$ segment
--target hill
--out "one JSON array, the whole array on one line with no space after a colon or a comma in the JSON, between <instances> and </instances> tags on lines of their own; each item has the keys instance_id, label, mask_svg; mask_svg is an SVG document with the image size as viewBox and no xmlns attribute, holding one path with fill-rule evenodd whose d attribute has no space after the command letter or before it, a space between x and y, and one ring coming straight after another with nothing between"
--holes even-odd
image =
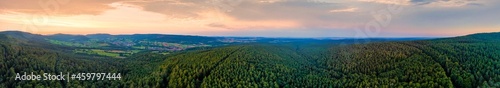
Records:
<instances>
[{"instance_id":1,"label":"hill","mask_svg":"<svg viewBox=\"0 0 500 88\"><path fill-rule=\"evenodd\" d=\"M0 34L0 86L5 87L9 87L13 88L16 87L76 87L84 85L108 86L112 86L117 83L105 82L90 81L84 82L85 81L80 82L54 81L15 81L16 73L22 73L24 72L38 74L49 73L54 74L60 72L70 72L74 73L79 72L104 72L102 71L111 72L117 72L121 69L118 68L121 64L95 57L80 56L51 49L47 49L46 47L39 47L39 45L33 44L29 44L25 42L18 42L23 40L18 40L27 36L8 36L4 34ZM29 43L35 43L34 41Z\"/></svg>"},{"instance_id":2,"label":"hill","mask_svg":"<svg viewBox=\"0 0 500 88\"><path fill-rule=\"evenodd\" d=\"M236 40L253 41L261 41L257 42L225 43L229 45L189 49L181 51L159 53L155 50L146 50L132 53L123 58L119 58L97 55L80 54L70 50L92 49L113 50L117 47L93 47L69 46L63 44L88 43L102 43L125 42L135 40L145 41L151 39L174 41L180 42L185 40L177 40L173 37L157 37L162 35L110 35L106 34L84 35L66 35L62 34L49 36L39 35L21 32L0 32L0 86L9 87L457 87L461 88L484 87L500 87L500 44L500 33L484 33L448 38L409 41L377 39L373 40L327 40L293 39L249 38L241 38ZM123 80L113 81L17 81L13 80L14 74L23 72L46 73L69 72L73 73L92 72L121 73ZM200 38L196 36L176 36L180 39ZM213 38L199 39L205 41L212 41ZM229 37L228 41L237 41ZM214 37L219 41L221 38ZM103 39L106 41L95 41ZM126 50L127 48L117 48Z\"/></svg>"},{"instance_id":3,"label":"hill","mask_svg":"<svg viewBox=\"0 0 500 88\"><path fill-rule=\"evenodd\" d=\"M146 80L156 80L146 86L167 87L458 87L462 88L483 87L500 87L500 57L498 36L500 33L490 33L488 34L477 34L453 38L428 40L401 42L385 42L361 44L344 45L328 44L314 46L297 44L286 45L280 44L275 45L271 44L253 44L236 46L221 48L205 51L199 51L181 54L172 57L166 60L152 77L162 77L162 79L143 79Z\"/></svg>"}]
</instances>

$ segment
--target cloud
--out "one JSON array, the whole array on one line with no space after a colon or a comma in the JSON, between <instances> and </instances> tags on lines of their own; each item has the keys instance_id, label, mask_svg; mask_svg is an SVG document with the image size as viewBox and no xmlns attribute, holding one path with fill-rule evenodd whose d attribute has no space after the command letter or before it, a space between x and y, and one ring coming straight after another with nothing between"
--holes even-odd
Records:
<instances>
[{"instance_id":1,"label":"cloud","mask_svg":"<svg viewBox=\"0 0 500 88\"><path fill-rule=\"evenodd\" d=\"M200 4L204 2L195 2L187 0L185 1L180 1L172 0L174 1L160 0L154 0L150 1L132 2L126 2L126 4L129 4L136 5L142 8L143 10L148 11L164 14L171 17L184 18L195 17L199 17L200 12L205 10L205 6L204 6Z\"/></svg>"},{"instance_id":2,"label":"cloud","mask_svg":"<svg viewBox=\"0 0 500 88\"><path fill-rule=\"evenodd\" d=\"M340 9L330 10L329 12L333 13L344 12L354 12L358 10L358 8L347 8L345 9Z\"/></svg>"},{"instance_id":3,"label":"cloud","mask_svg":"<svg viewBox=\"0 0 500 88\"><path fill-rule=\"evenodd\" d=\"M484 4L478 3L469 3L466 5L473 6L484 6Z\"/></svg>"},{"instance_id":4,"label":"cloud","mask_svg":"<svg viewBox=\"0 0 500 88\"><path fill-rule=\"evenodd\" d=\"M230 12L226 13L229 15L242 20L257 20L280 19L295 19L299 20L304 19L319 19L316 17L326 17L325 13L327 13L332 9L339 9L348 7L341 4L335 3L321 2L317 2L305 0L287 0L285 1L278 2L272 3L263 3L255 1L246 1L240 4L241 5L234 6L234 10Z\"/></svg>"},{"instance_id":5,"label":"cloud","mask_svg":"<svg viewBox=\"0 0 500 88\"><path fill-rule=\"evenodd\" d=\"M247 21L266 21L271 20L292 21L298 23L301 27L305 29L314 30L313 26L314 27L328 27L332 28L344 26L343 24L348 24L353 22L357 22L360 20L354 20L352 19L365 18L369 16L364 16L365 14L330 14L332 10L340 10L348 8L355 8L357 7L348 4L342 3L328 2L305 0L284 0L272 3L264 3L256 1L245 1L235 6L233 11L224 13L236 20ZM362 9L348 9L344 11L356 10L357 11Z\"/></svg>"},{"instance_id":6,"label":"cloud","mask_svg":"<svg viewBox=\"0 0 500 88\"><path fill-rule=\"evenodd\" d=\"M221 28L230 29L232 28L228 28L225 24L219 23L211 23L207 24L207 26L217 28Z\"/></svg>"},{"instance_id":7,"label":"cloud","mask_svg":"<svg viewBox=\"0 0 500 88\"><path fill-rule=\"evenodd\" d=\"M9 11L33 14L75 15L99 15L112 9L116 9L117 5L131 6L146 11L162 14L166 16L166 20L176 19L197 20L210 20L209 22L205 22L207 27L232 28L256 28L265 29L272 25L263 24L259 24L259 22L279 22L288 21L294 25L298 25L305 28L316 27L320 26L325 27L344 26L349 23L358 20L353 20L351 19L364 18L368 17L359 17L362 15L342 14L338 12L350 12L359 11L362 9L345 3L328 1L314 0L46 0L52 2L49 4L58 8L43 8L46 7L35 1L19 0L3 0L10 3L0 3L1 11ZM222 25L214 25L213 23L228 25L227 27L219 27ZM236 24L247 27L235 27L230 24ZM338 13L340 14L329 14L331 13ZM234 22L232 23L224 23L226 22Z\"/></svg>"},{"instance_id":8,"label":"cloud","mask_svg":"<svg viewBox=\"0 0 500 88\"><path fill-rule=\"evenodd\" d=\"M264 29L269 28L270 25L259 23L260 22L266 23L267 22L275 22L292 21L289 23L298 23L299 26L305 28L322 26L326 27L345 26L340 24L345 24L350 22L357 21L349 18L367 18L365 17L357 17L361 15L341 14L330 14L328 13L349 12L359 11L359 9L348 4L337 2L314 0L168 0L170 1L162 0L154 0L150 1L136 1L124 2L124 4L129 4L137 6L144 10L163 14L170 18L195 19L209 19L220 18L219 22L210 22L206 24L206 26L232 29L241 28L251 28ZM247 27L236 27L230 24L235 24ZM231 22L233 23L226 23Z\"/></svg>"},{"instance_id":9,"label":"cloud","mask_svg":"<svg viewBox=\"0 0 500 88\"><path fill-rule=\"evenodd\" d=\"M444 35L449 36L453 36L482 32L491 32L495 29L492 29L496 27L495 31L499 31L497 26L494 26L500 21L500 17L495 15L500 13L500 12L494 10L500 9L500 5L494 3L499 3L500 1L488 1L480 6L467 6L450 8L444 7L439 8L437 7L432 8L426 7L417 7L405 10L399 17L394 19L391 25L383 31L389 32L393 32L397 31L401 34L410 34L404 32L420 33L412 35L414 36L426 34L432 34L435 36Z\"/></svg>"},{"instance_id":10,"label":"cloud","mask_svg":"<svg viewBox=\"0 0 500 88\"><path fill-rule=\"evenodd\" d=\"M450 29L459 27L474 28L469 26L482 26L497 25L499 20L498 11L500 1L496 0L33 0L0 0L0 17L3 15L18 15L6 13L41 14L64 15L47 18L50 22L55 21L78 24L93 23L96 25L111 26L108 31L115 29L126 29L131 32L148 29L162 30L175 33L204 32L199 30L211 31L215 30L238 33L253 32L256 34L275 34L279 32L286 32L283 36L301 32L306 32L322 34L326 36L330 33L337 35L344 34L349 31L354 32L354 30L348 30L363 26L367 23L375 19L372 12L378 12L387 9L387 5L391 4L405 8L401 13L395 14L389 14L392 19L387 27L383 28L382 32L401 31L396 33L403 33L408 30L439 30ZM5 20L0 25L7 25L13 22L11 20L24 21L14 18L9 18L10 20ZM57 19L61 17L68 17L63 20ZM58 28L54 27L54 29L70 29L68 28ZM97 28L93 30L102 30Z\"/></svg>"},{"instance_id":11,"label":"cloud","mask_svg":"<svg viewBox=\"0 0 500 88\"><path fill-rule=\"evenodd\" d=\"M150 0L148 1L134 1L124 2L124 4L129 4L138 6L142 8L143 10L148 11L164 14L169 17L176 18L197 18L195 19L203 18L203 14L204 14L208 12L218 11L223 12L229 12L233 10L234 6L236 6L246 0ZM266 1L269 2L275 2L278 0L269 0L271 1Z\"/></svg>"},{"instance_id":12,"label":"cloud","mask_svg":"<svg viewBox=\"0 0 500 88\"><path fill-rule=\"evenodd\" d=\"M386 4L406 5L422 6L437 7L458 7L470 5L478 5L481 3L477 3L480 1L474 0L360 0L358 1L366 2L370 2Z\"/></svg>"},{"instance_id":13,"label":"cloud","mask_svg":"<svg viewBox=\"0 0 500 88\"><path fill-rule=\"evenodd\" d=\"M88 14L95 15L100 14L100 13L113 8L109 6L109 4L120 1L125 1L123 0L2 0L0 3L0 12L4 13L9 11L26 13L35 14L40 14L61 15L73 15Z\"/></svg>"},{"instance_id":14,"label":"cloud","mask_svg":"<svg viewBox=\"0 0 500 88\"><path fill-rule=\"evenodd\" d=\"M403 5L411 5L411 0L360 0L358 1L367 2L371 2L384 4L388 4Z\"/></svg>"},{"instance_id":15,"label":"cloud","mask_svg":"<svg viewBox=\"0 0 500 88\"><path fill-rule=\"evenodd\" d=\"M466 6L471 3L475 3L477 1L473 0L413 0L416 1L421 1L418 3L424 3L420 5L434 6L449 7L457 7Z\"/></svg>"}]
</instances>

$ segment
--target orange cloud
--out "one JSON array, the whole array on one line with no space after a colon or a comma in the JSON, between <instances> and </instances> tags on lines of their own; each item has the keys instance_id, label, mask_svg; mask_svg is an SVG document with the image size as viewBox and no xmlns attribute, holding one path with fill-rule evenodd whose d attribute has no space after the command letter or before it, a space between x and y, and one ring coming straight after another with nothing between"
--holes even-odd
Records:
<instances>
[{"instance_id":1,"label":"orange cloud","mask_svg":"<svg viewBox=\"0 0 500 88\"><path fill-rule=\"evenodd\" d=\"M474 3L480 2L480 0L360 0L358 1L366 2L370 2L386 4L404 5L420 5L430 7L459 7L468 5Z\"/></svg>"},{"instance_id":2,"label":"orange cloud","mask_svg":"<svg viewBox=\"0 0 500 88\"><path fill-rule=\"evenodd\" d=\"M96 15L100 13L113 8L109 6L109 4L120 1L125 1L123 0L2 0L0 4L0 12L12 11L17 12L35 14L39 14L60 15L74 15L87 14Z\"/></svg>"},{"instance_id":3,"label":"orange cloud","mask_svg":"<svg viewBox=\"0 0 500 88\"><path fill-rule=\"evenodd\" d=\"M347 8L345 9L340 9L330 10L329 12L333 13L346 12L354 12L358 10L358 8Z\"/></svg>"}]
</instances>

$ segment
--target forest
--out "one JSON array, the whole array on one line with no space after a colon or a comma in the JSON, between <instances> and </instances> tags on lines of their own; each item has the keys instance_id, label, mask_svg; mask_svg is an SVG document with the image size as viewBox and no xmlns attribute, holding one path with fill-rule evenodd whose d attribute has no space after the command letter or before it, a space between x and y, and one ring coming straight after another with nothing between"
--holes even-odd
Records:
<instances>
[{"instance_id":1,"label":"forest","mask_svg":"<svg viewBox=\"0 0 500 88\"><path fill-rule=\"evenodd\" d=\"M50 39L57 40L54 36L46 36L26 33L12 32L0 32L0 87L16 88L47 87L62 87L66 88L81 87L146 88L152 87L157 88L207 88L234 87L239 88L248 87L281 88L304 87L311 88L368 87L418 87L453 88L500 87L500 33L482 33L456 37L420 40L393 41L369 40L308 40L304 39L287 42L260 42L220 44L220 46L190 48L182 51L170 52L168 54L145 50L133 53L124 58L116 58L103 56L74 53L71 51L83 48L51 43ZM24 72L45 73L72 72L72 73L93 72L121 73L123 78L119 80L110 80L64 81L20 81L14 80L15 74ZM179 37L171 37L175 40L161 40L163 41L179 41ZM146 38L151 38L143 35L139 37L129 39ZM92 35L99 38L107 35ZM199 44L199 42L187 42L191 44ZM203 38L215 41L211 38Z\"/></svg>"}]
</instances>

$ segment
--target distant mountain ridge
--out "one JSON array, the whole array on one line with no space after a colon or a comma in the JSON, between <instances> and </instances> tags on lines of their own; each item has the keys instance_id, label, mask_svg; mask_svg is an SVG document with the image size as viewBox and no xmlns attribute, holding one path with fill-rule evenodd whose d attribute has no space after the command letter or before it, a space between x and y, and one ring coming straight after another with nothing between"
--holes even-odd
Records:
<instances>
[{"instance_id":1,"label":"distant mountain ridge","mask_svg":"<svg viewBox=\"0 0 500 88\"><path fill-rule=\"evenodd\" d=\"M34 34L26 32L16 31L2 31L4 32L0 32L0 34L5 34L11 36L15 38L24 39L37 38L35 39L46 38L63 41L71 41L75 42L82 41L87 41L93 39L103 40L111 38L119 38L137 40L149 40L163 42L189 41L188 43L215 41L228 38L235 39L241 39L245 40L250 39L260 39L264 41L272 41L276 39L295 40L302 40L306 39L311 40L360 40L364 39L375 40L389 40L389 41L393 40L397 41L402 40L415 40L430 39L434 39L432 38L421 38L417 37L413 38L409 37L410 38L350 38L346 37L338 38L329 37L323 38L285 38L251 37L230 37L212 36L214 37L209 36L205 36L185 35L181 35L159 34L141 34L119 35L114 35L103 33L92 34L82 35L62 34L44 35Z\"/></svg>"},{"instance_id":2,"label":"distant mountain ridge","mask_svg":"<svg viewBox=\"0 0 500 88\"><path fill-rule=\"evenodd\" d=\"M163 42L171 42L176 43L180 41L182 41L182 43L190 43L209 42L213 42L217 41L217 39L212 37L194 36L182 35L175 35L155 34L142 34L124 35L120 35L100 34L78 35L63 34L45 35L33 34L25 32L17 31L3 31L5 32L0 32L0 34L7 35L17 39L24 40L37 41L41 40L50 39L61 41L74 42L79 42L88 41L94 39L100 40L111 39L126 39L134 41L138 41L145 40Z\"/></svg>"}]
</instances>

